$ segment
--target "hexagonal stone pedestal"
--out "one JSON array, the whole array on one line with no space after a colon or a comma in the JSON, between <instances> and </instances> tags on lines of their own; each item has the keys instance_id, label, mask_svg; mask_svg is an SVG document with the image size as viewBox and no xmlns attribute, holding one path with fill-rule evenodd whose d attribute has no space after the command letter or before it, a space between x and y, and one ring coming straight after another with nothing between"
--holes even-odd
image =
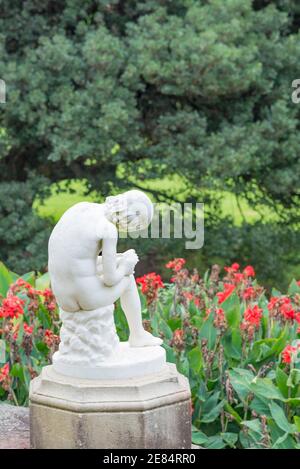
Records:
<instances>
[{"instance_id":1,"label":"hexagonal stone pedestal","mask_svg":"<svg viewBox=\"0 0 300 469\"><path fill-rule=\"evenodd\" d=\"M30 391L30 419L31 447L36 448L116 448L187 449L191 448L190 390L188 380L176 371L176 366L168 363L161 372L143 377L118 380L90 380L67 377L54 371L53 366L45 367L40 376L32 381Z\"/></svg>"}]
</instances>

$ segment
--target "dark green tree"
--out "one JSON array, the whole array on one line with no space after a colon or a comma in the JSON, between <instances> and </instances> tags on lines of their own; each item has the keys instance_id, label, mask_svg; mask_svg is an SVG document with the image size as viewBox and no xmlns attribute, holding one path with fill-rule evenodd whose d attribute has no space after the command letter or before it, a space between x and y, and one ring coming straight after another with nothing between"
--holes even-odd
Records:
<instances>
[{"instance_id":1,"label":"dark green tree","mask_svg":"<svg viewBox=\"0 0 300 469\"><path fill-rule=\"evenodd\" d=\"M242 260L255 258L255 249L263 253L264 246L276 238L282 249L282 239L287 239L286 250L299 241L296 234L298 227L300 158L299 107L291 101L293 79L297 79L300 60L300 10L297 0L175 0L125 1L85 0L2 0L0 10L0 76L7 83L7 103L0 106L0 193L3 198L15 198L9 186L26 189L35 196L43 196L46 186L65 179L77 178L86 180L87 191L96 190L102 194L134 184L142 187L145 179L179 174L186 185L189 200L206 201L208 217L206 227L207 242L201 255L210 260L215 251L214 242L220 235L226 240L222 257L228 261L234 255ZM248 226L247 220L239 230L227 219L226 228L218 210L219 189L225 189L245 198L255 207L261 204L269 206L278 212L277 222L267 226L263 219L257 227ZM1 249L0 254L14 268L43 268L46 262L46 243L42 249L40 241L46 239L45 222L38 221L33 212L32 218L39 244L26 232L21 243L12 237L10 247ZM153 193L158 200L183 200L182 193L161 189ZM10 208L1 213L0 227L6 226L15 204L8 204ZM276 266L272 263L262 274L272 276ZM288 223L292 229L294 242L288 232L282 237L282 232ZM284 256L274 260L282 269ZM41 175L44 183L35 183ZM44 256L36 257L42 251Z\"/></svg>"}]
</instances>

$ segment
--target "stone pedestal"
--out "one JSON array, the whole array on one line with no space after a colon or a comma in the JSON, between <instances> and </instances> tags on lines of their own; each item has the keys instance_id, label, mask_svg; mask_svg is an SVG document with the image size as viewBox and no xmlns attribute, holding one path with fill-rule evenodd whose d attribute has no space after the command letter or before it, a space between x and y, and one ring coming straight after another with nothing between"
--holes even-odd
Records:
<instances>
[{"instance_id":1,"label":"stone pedestal","mask_svg":"<svg viewBox=\"0 0 300 469\"><path fill-rule=\"evenodd\" d=\"M141 377L113 380L82 379L70 377L57 373L52 366L45 367L40 376L31 381L30 394L30 412L31 444L33 448L99 448L115 449L119 448L180 449L191 449L191 439L190 390L188 380L177 372L175 365L167 363L160 372Z\"/></svg>"}]
</instances>

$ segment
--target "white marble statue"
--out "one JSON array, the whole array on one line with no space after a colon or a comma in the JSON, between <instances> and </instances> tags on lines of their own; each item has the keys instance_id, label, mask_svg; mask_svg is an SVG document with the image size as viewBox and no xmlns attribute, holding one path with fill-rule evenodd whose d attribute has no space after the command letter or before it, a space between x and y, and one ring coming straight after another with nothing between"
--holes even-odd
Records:
<instances>
[{"instance_id":1,"label":"white marble statue","mask_svg":"<svg viewBox=\"0 0 300 469\"><path fill-rule=\"evenodd\" d=\"M131 249L121 254L117 253L118 230L137 231L143 229L150 223L153 215L153 207L149 198L142 191L132 190L119 195L107 197L104 204L84 202L75 205L66 211L52 231L49 241L49 261L48 266L52 288L57 300L63 325L61 331L61 342L59 350L53 357L53 363L57 371L71 375L91 378L105 376L113 377L113 368L118 375L121 368L139 360L149 361L149 352L137 352L138 348L151 348L151 355L156 357L156 365L164 363L164 350L159 346L163 341L143 329L140 300L133 273L138 257L135 251ZM120 344L116 333L113 315L115 301L119 299L128 322L130 334L128 343Z\"/></svg>"}]
</instances>

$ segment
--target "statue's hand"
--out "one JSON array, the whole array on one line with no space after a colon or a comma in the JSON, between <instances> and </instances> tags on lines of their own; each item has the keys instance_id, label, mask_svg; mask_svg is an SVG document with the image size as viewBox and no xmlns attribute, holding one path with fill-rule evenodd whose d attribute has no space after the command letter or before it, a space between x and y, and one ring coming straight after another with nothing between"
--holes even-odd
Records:
<instances>
[{"instance_id":1,"label":"statue's hand","mask_svg":"<svg viewBox=\"0 0 300 469\"><path fill-rule=\"evenodd\" d=\"M131 249L123 253L121 261L124 267L125 275L132 275L134 272L134 268L137 263L139 259L134 249Z\"/></svg>"}]
</instances>

